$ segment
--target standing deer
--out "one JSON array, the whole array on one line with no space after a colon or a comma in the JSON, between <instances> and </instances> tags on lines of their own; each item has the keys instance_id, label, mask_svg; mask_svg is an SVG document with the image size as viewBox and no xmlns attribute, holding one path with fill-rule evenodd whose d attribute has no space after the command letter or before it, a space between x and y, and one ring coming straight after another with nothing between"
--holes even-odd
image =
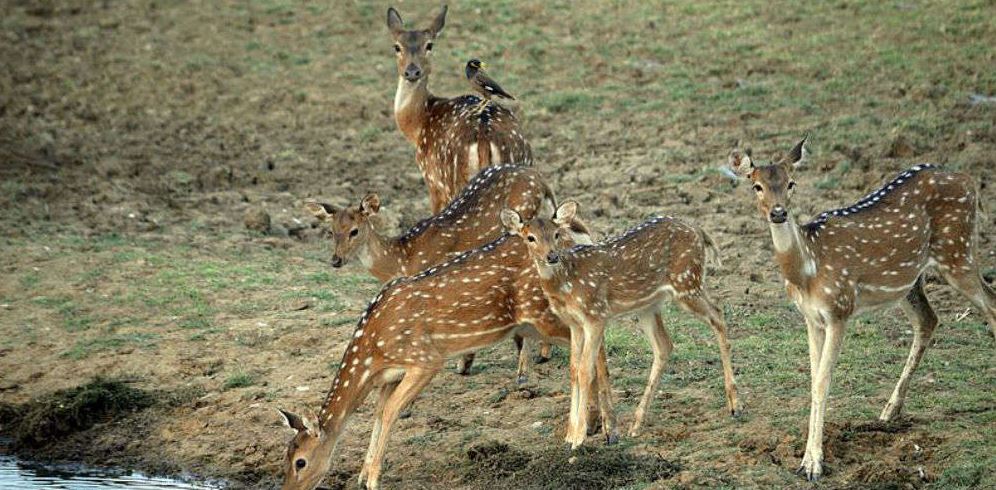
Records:
<instances>
[{"instance_id":1,"label":"standing deer","mask_svg":"<svg viewBox=\"0 0 996 490\"><path fill-rule=\"evenodd\" d=\"M996 324L996 295L982 280L975 257L977 195L971 178L962 174L944 172L932 165L916 165L851 206L823 213L809 223L799 227L789 212L790 197L796 185L792 171L803 162L806 153L805 138L772 165L755 166L749 154L737 148L729 154L729 164L736 173L749 179L757 199L757 208L768 223L773 242L776 263L780 266L787 292L804 317L807 326L812 385L808 439L800 470L811 482L823 475L823 428L832 373L840 352L847 320L859 311L898 303L914 327L914 337L907 361L897 384L879 419L893 421L901 411L911 376L925 352L938 320L923 291L923 273L933 268L984 313L992 329Z\"/></svg>"},{"instance_id":2,"label":"standing deer","mask_svg":"<svg viewBox=\"0 0 996 490\"><path fill-rule=\"evenodd\" d=\"M578 383L573 386L571 412L566 440L574 449L582 444L587 432L587 404L590 397L589 387L597 362L596 356L603 348L604 329L608 320L626 313L639 313L645 334L652 344L654 358L645 391L635 414L630 434L637 436L673 347L660 312L663 301L671 300L713 328L717 337L722 361L727 409L735 416L739 409L726 326L722 311L710 300L703 286L707 244L718 258L714 244L701 230L669 217L655 217L617 237L595 245L579 245L566 250L558 247L562 226L558 220L573 220L578 204L568 201L556 210L554 221L538 218L525 224L516 210L502 211L502 221L508 232L524 239L552 311L569 326L572 332L571 367L578 372Z\"/></svg>"},{"instance_id":3,"label":"standing deer","mask_svg":"<svg viewBox=\"0 0 996 490\"><path fill-rule=\"evenodd\" d=\"M521 242L504 235L494 241L413 276L398 278L385 285L360 318L318 417L318 421L308 421L290 412L281 411L287 425L296 430L286 456L284 490L315 488L330 467L332 453L349 416L354 413L372 390L379 392L370 444L359 479L370 489L378 488L382 460L391 429L401 409L411 403L443 366L446 359L493 345L514 334L540 335L564 345L570 342L570 330L551 313L525 249ZM599 354L599 367L595 380L603 431L610 442L615 440L615 423L603 350ZM562 231L565 238L572 233L566 226Z\"/></svg>"},{"instance_id":4,"label":"standing deer","mask_svg":"<svg viewBox=\"0 0 996 490\"><path fill-rule=\"evenodd\" d=\"M428 81L431 70L430 60L434 42L444 26L447 9L445 5L427 30L404 30L400 14L393 8L388 8L387 21L397 57L398 83L394 104L395 119L399 128L409 142L416 146L416 161L428 187L432 213L440 212L481 168L502 163L532 164L531 148L520 132L518 121L511 112L497 104L489 104L482 110L479 97L468 95L448 99L434 96L428 90Z\"/></svg>"},{"instance_id":5,"label":"standing deer","mask_svg":"<svg viewBox=\"0 0 996 490\"><path fill-rule=\"evenodd\" d=\"M386 237L377 232L372 219L380 210L380 201L376 194L367 195L356 208L340 209L328 204L311 201L305 203L305 208L321 221L328 223L335 246L331 261L332 266L338 268L355 258L377 279L384 281L400 276L413 275L467 250L481 246L499 237L503 232L499 216L502 209L510 207L530 219L536 215L553 216L555 203L554 194L538 172L528 167L503 165L488 167L480 172L443 211L418 223L400 236ZM515 336L519 354L518 383L526 383L528 364L528 349L523 349L523 337ZM572 238L581 243L590 243L587 229L578 221L574 221L575 229ZM473 360L474 353L467 353L461 361L457 372L468 374ZM549 358L549 345L544 343L540 350L540 363Z\"/></svg>"}]
</instances>

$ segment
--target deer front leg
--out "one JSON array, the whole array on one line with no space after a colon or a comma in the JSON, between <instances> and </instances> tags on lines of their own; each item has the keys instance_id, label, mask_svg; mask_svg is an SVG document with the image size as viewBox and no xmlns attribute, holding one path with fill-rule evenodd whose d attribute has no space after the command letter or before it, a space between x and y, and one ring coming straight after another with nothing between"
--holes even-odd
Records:
<instances>
[{"instance_id":1,"label":"deer front leg","mask_svg":"<svg viewBox=\"0 0 996 490\"><path fill-rule=\"evenodd\" d=\"M374 412L374 419L373 428L371 432L371 439L359 477L359 485L363 487L369 471L369 467L372 462L376 444L379 439L382 428L382 420L384 409L389 398L393 393L398 384L398 382L384 384L381 389Z\"/></svg>"},{"instance_id":2,"label":"deer front leg","mask_svg":"<svg viewBox=\"0 0 996 490\"><path fill-rule=\"evenodd\" d=\"M569 441L574 449L583 444L587 432L588 412L588 406L591 394L591 388L597 363L598 352L602 346L604 329L604 322L587 322L583 328L584 339L578 362L578 383L579 387L577 407L578 411L577 424L572 428Z\"/></svg>"},{"instance_id":3,"label":"deer front leg","mask_svg":"<svg viewBox=\"0 0 996 490\"><path fill-rule=\"evenodd\" d=\"M844 330L844 321L835 320L826 327L825 338L820 356L816 377L812 380L811 397L810 432L808 436L806 451L802 462L799 471L805 475L809 481L816 481L822 476L823 466L823 432L827 401L831 381L832 373L841 350Z\"/></svg>"},{"instance_id":4,"label":"deer front leg","mask_svg":"<svg viewBox=\"0 0 996 490\"><path fill-rule=\"evenodd\" d=\"M407 369L403 378L387 399L380 415L380 429L375 443L372 449L372 454L368 454L369 464L365 464L368 479L366 485L368 490L375 490L379 488L379 480L384 454L391 430L398 417L400 410L412 402L431 380L439 369L412 367Z\"/></svg>"},{"instance_id":5,"label":"deer front leg","mask_svg":"<svg viewBox=\"0 0 996 490\"><path fill-rule=\"evenodd\" d=\"M527 341L521 335L517 334L514 337L514 342L516 346L518 359L516 383L520 385L526 384L528 380L529 350Z\"/></svg>"},{"instance_id":6,"label":"deer front leg","mask_svg":"<svg viewBox=\"0 0 996 490\"><path fill-rule=\"evenodd\" d=\"M610 445L614 444L618 441L619 437L612 399L611 385L607 365L607 361L604 346L603 344L599 350L596 371L596 377L595 381L598 397L598 407L601 417L601 422L603 433L606 439L606 444Z\"/></svg>"},{"instance_id":7,"label":"deer front leg","mask_svg":"<svg viewBox=\"0 0 996 490\"><path fill-rule=\"evenodd\" d=\"M572 446L577 437L575 433L580 424L579 419L581 412L579 405L581 400L580 385L580 367L584 341L584 330L579 326L570 326L570 360L569 365L571 396L570 402L568 424L565 437L568 444Z\"/></svg>"}]
</instances>

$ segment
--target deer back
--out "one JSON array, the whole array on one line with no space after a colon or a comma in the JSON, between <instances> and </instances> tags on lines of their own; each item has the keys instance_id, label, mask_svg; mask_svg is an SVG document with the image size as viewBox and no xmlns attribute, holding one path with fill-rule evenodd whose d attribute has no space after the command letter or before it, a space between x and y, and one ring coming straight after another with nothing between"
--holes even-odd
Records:
<instances>
[{"instance_id":1,"label":"deer back","mask_svg":"<svg viewBox=\"0 0 996 490\"><path fill-rule=\"evenodd\" d=\"M481 110L478 105L481 99L468 95L450 99L434 98L429 100L425 113L425 120L416 142L416 160L428 186L434 210L440 209L453 199L470 179L483 168L493 165L513 163L531 166L533 161L531 147L521 133L517 119L508 109L493 103Z\"/></svg>"}]
</instances>

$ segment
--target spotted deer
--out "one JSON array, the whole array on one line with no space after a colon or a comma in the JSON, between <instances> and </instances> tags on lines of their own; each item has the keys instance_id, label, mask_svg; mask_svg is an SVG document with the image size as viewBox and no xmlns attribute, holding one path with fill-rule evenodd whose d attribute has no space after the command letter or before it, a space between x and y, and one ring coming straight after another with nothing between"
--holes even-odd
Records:
<instances>
[{"instance_id":1,"label":"spotted deer","mask_svg":"<svg viewBox=\"0 0 996 490\"><path fill-rule=\"evenodd\" d=\"M774 247L775 262L779 265L788 294L804 317L807 326L812 385L808 440L799 471L812 481L823 474L823 429L831 377L840 352L846 323L857 312L898 303L915 328L913 342L901 376L879 419L891 421L900 413L911 376L925 352L938 321L923 291L923 278L926 271L934 269L984 313L991 327L996 326L996 295L981 279L975 254L977 198L972 178L962 174L945 172L930 164L916 165L851 206L823 213L807 224L799 226L788 210L795 186L794 169L802 163L807 153L805 138L772 165L755 166L749 152L736 148L729 154L729 164L735 173L748 179L757 198L757 208L768 224Z\"/></svg>"},{"instance_id":2,"label":"spotted deer","mask_svg":"<svg viewBox=\"0 0 996 490\"><path fill-rule=\"evenodd\" d=\"M670 217L655 217L619 236L595 245L579 245L566 249L558 246L562 226L558 220L572 220L577 212L577 202L565 202L557 211L553 220L538 218L525 223L516 211L510 209L502 211L502 221L508 232L523 238L539 278L539 282L553 312L569 326L572 332L571 357L572 370L577 370L578 383L572 386L572 403L566 440L574 449L583 443L587 430L587 406L590 395L589 387L597 362L596 355L602 350L604 331L608 320L623 314L635 313L642 317L641 323L654 351L654 358L646 387L636 412L630 433L637 436L673 348L672 342L660 312L663 302L670 300L712 327L717 337L723 369L727 408L733 415L740 410L723 312L710 299L704 287L706 246L718 257L715 244L700 230Z\"/></svg>"},{"instance_id":3,"label":"spotted deer","mask_svg":"<svg viewBox=\"0 0 996 490\"><path fill-rule=\"evenodd\" d=\"M442 368L446 359L493 345L515 334L539 335L563 345L570 343L570 330L550 312L535 271L521 242L504 235L494 241L425 270L417 275L397 278L385 285L360 318L316 421L307 420L290 412L281 411L286 423L296 431L286 453L284 489L313 489L330 468L332 452L347 421L372 390L379 392L370 444L359 478L369 489L378 488L382 462L390 431L402 408L410 404ZM615 439L615 425L604 355L601 350L595 380L603 431L610 442ZM566 227L562 231L566 240L570 233Z\"/></svg>"},{"instance_id":4,"label":"spotted deer","mask_svg":"<svg viewBox=\"0 0 996 490\"><path fill-rule=\"evenodd\" d=\"M404 30L400 14L393 8L388 9L387 24L394 42L398 74L398 83L394 104L395 121L407 140L416 147L416 161L428 187L432 213L440 212L481 168L502 163L532 164L531 147L521 134L518 121L509 110L497 104L490 104L482 108L479 97L471 95L448 98L437 97L429 92L428 83L431 67L430 61L434 42L444 26L447 9L445 5L427 30Z\"/></svg>"},{"instance_id":5,"label":"spotted deer","mask_svg":"<svg viewBox=\"0 0 996 490\"><path fill-rule=\"evenodd\" d=\"M339 268L356 258L377 279L384 281L400 276L412 275L455 256L462 252L485 244L499 237L504 232L498 215L504 207L514 209L530 219L538 215L553 216L555 201L554 194L538 172L530 167L499 165L482 169L443 211L418 223L399 236L389 237L378 233L373 219L380 211L380 200L376 194L369 194L354 208L338 208L330 204L308 201L303 206L317 218L327 224L334 243L331 266ZM521 336L514 336L519 355L517 381L521 384L527 382L528 354ZM580 243L590 243L587 227L579 220L573 220L572 239ZM472 352L462 358L457 372L468 375L474 356ZM544 342L541 346L538 362L545 362L549 357L550 346Z\"/></svg>"}]
</instances>

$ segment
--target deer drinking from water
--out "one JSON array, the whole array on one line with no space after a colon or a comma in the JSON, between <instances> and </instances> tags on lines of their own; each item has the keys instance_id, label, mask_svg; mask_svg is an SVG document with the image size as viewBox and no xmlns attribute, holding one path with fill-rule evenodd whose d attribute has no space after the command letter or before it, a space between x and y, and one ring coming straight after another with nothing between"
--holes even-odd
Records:
<instances>
[{"instance_id":1,"label":"deer drinking from water","mask_svg":"<svg viewBox=\"0 0 996 490\"><path fill-rule=\"evenodd\" d=\"M517 333L528 335L538 334L564 345L570 342L570 330L550 312L535 271L521 241L505 236L413 276L398 278L385 285L363 314L351 338L331 387L316 421L307 420L292 413L282 411L286 423L297 431L287 450L284 490L315 488L330 468L332 453L347 421L372 390L379 392L370 444L360 476L368 488L378 488L381 466L390 431L402 408L410 404L442 368L446 359L490 346ZM615 439L615 425L604 355L601 350L595 380L603 431L610 441ZM566 241L583 224L573 221L559 230Z\"/></svg>"},{"instance_id":2,"label":"deer drinking from water","mask_svg":"<svg viewBox=\"0 0 996 490\"><path fill-rule=\"evenodd\" d=\"M996 296L980 277L975 243L977 200L973 179L963 174L945 172L932 165L916 165L851 206L823 213L807 224L799 226L788 210L795 186L794 169L802 163L806 153L806 138L772 165L755 166L749 152L736 148L729 154L729 164L734 172L748 179L757 198L757 208L768 225L773 242L776 263L780 266L788 294L804 317L807 325L812 386L808 439L800 470L810 480L817 480L823 473L823 429L831 377L840 352L846 323L857 312L898 303L915 328L912 346L899 380L879 419L886 421L895 419L901 410L911 377L926 350L938 320L923 291L924 273L933 268L986 315L991 328L996 328Z\"/></svg>"},{"instance_id":3,"label":"deer drinking from water","mask_svg":"<svg viewBox=\"0 0 996 490\"><path fill-rule=\"evenodd\" d=\"M559 246L561 227L556 220L572 220L576 213L577 203L569 201L557 209L554 220L538 218L525 223L515 210L502 211L502 221L508 231L524 240L539 276L539 281L554 313L570 326L572 332L571 359L572 371L577 370L578 382L572 385L572 403L566 440L574 449L582 444L587 432L587 406L590 395L589 387L596 368L596 357L603 347L604 330L609 319L628 313L637 313L654 352L654 358L645 391L635 414L630 434L637 436L673 347L660 312L664 301L672 301L712 327L717 337L723 368L727 409L735 415L739 410L726 323L722 312L710 299L704 288L705 262L707 245L718 256L714 244L701 230L669 217L655 217L620 236L595 245L579 245L566 250Z\"/></svg>"},{"instance_id":4,"label":"deer drinking from water","mask_svg":"<svg viewBox=\"0 0 996 490\"><path fill-rule=\"evenodd\" d=\"M327 224L334 243L331 265L337 268L356 258L373 276L382 281L415 274L466 251L488 243L504 233L499 217L502 208L511 208L530 218L540 215L553 216L555 203L554 194L537 171L529 167L499 165L483 169L443 211L416 224L400 236L388 237L377 232L373 219L380 211L380 199L374 194L366 195L356 208L338 208L329 204L310 201L305 203L305 208L321 221ZM515 340L519 353L518 383L525 383L528 366L528 349L523 349L523 339L516 335ZM460 362L458 373L467 374L473 361L473 353L468 353ZM577 229L572 237L582 243L588 241L587 230ZM540 350L539 363L549 359L549 345L544 343Z\"/></svg>"},{"instance_id":5,"label":"deer drinking from water","mask_svg":"<svg viewBox=\"0 0 996 490\"><path fill-rule=\"evenodd\" d=\"M510 111L497 104L488 104L482 108L479 97L470 95L448 98L437 97L429 92L428 83L431 67L430 61L434 42L443 28L447 10L445 5L427 30L404 30L400 14L393 8L388 9L387 22L393 41L397 59L398 83L394 104L395 119L399 128L409 142L416 146L416 161L428 187L430 202L433 213L441 211L481 168L502 163L532 165L531 147L521 134L518 121Z\"/></svg>"}]
</instances>

